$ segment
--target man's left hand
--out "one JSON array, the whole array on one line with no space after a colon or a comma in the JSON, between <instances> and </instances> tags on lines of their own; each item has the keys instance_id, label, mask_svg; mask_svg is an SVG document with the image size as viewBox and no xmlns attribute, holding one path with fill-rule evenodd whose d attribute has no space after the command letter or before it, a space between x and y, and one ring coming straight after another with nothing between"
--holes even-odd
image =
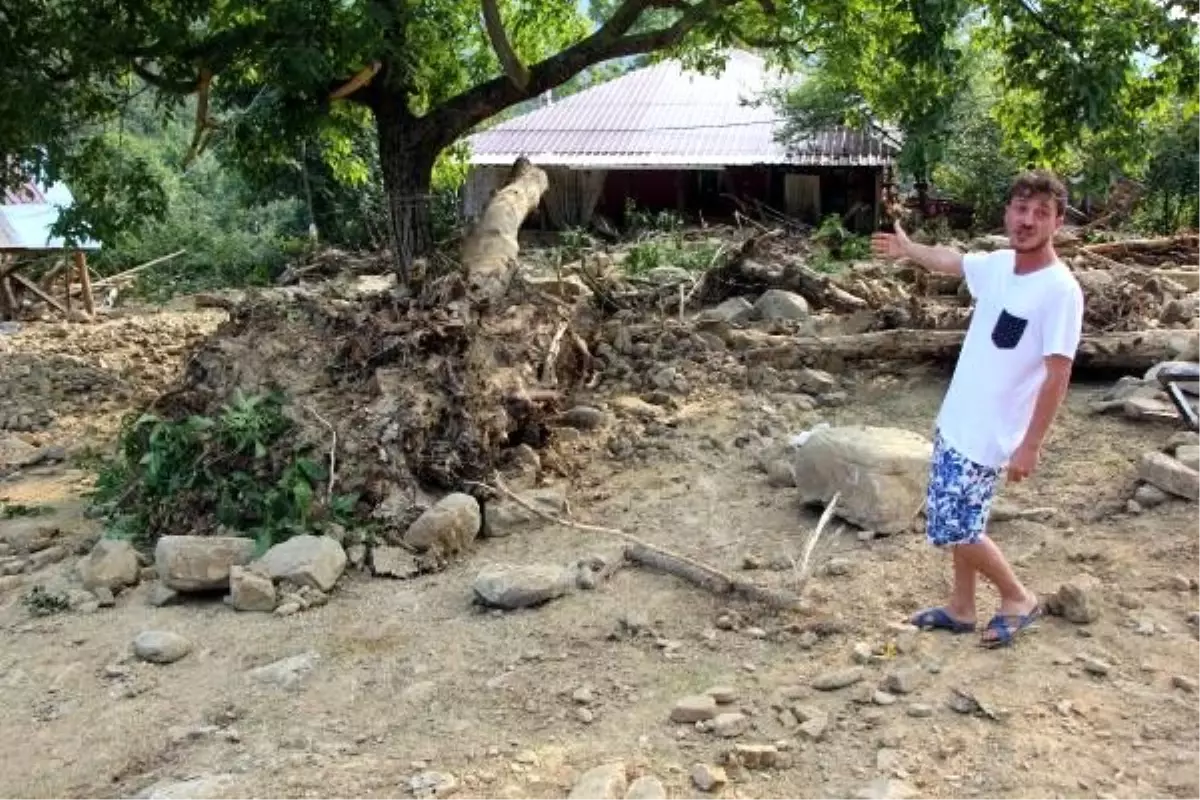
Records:
<instances>
[{"instance_id":1,"label":"man's left hand","mask_svg":"<svg viewBox=\"0 0 1200 800\"><path fill-rule=\"evenodd\" d=\"M1007 465L1007 477L1010 482L1019 482L1033 473L1036 469L1040 455L1040 448L1023 442L1012 454Z\"/></svg>"}]
</instances>

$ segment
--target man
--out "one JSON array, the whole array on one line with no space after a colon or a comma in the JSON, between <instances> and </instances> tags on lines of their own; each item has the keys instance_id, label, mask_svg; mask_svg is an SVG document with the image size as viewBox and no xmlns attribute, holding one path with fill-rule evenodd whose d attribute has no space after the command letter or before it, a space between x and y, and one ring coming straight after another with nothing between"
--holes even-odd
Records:
<instances>
[{"instance_id":1,"label":"man","mask_svg":"<svg viewBox=\"0 0 1200 800\"><path fill-rule=\"evenodd\" d=\"M1083 297L1076 279L1055 253L1052 238L1063 222L1067 191L1058 179L1043 170L1019 175L1011 186L1004 222L1012 249L964 255L948 247L920 245L911 241L897 222L894 234L876 233L871 240L874 254L888 259L907 258L934 272L963 276L976 304L951 383L937 418L926 505L927 538L935 547L952 549L954 575L952 592L946 605L922 610L911 619L915 625L964 633L976 630L976 578L979 573L995 585L1000 595L999 610L983 631L981 643L986 646L1007 645L1041 613L1038 598L1019 581L998 547L984 532L1001 471L1014 483L1034 473L1047 432L1067 391L1072 365L1082 331Z\"/></svg>"}]
</instances>

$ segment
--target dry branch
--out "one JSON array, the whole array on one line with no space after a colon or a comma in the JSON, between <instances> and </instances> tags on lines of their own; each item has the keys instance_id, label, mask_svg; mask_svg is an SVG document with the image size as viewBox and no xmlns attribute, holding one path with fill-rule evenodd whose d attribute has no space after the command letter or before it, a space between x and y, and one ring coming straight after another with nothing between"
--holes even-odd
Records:
<instances>
[{"instance_id":1,"label":"dry branch","mask_svg":"<svg viewBox=\"0 0 1200 800\"><path fill-rule=\"evenodd\" d=\"M551 523L578 530L614 536L626 542L624 557L630 562L670 574L719 595L739 595L779 610L798 610L801 606L801 597L790 592L763 587L731 576L707 564L649 543L620 529L591 525L552 515L537 507L506 487L497 475L491 484L474 484L506 497L526 510Z\"/></svg>"},{"instance_id":2,"label":"dry branch","mask_svg":"<svg viewBox=\"0 0 1200 800\"><path fill-rule=\"evenodd\" d=\"M361 70L347 82L333 91L329 96L329 100L338 100L349 96L370 83L382 67L382 62L376 61Z\"/></svg>"}]
</instances>

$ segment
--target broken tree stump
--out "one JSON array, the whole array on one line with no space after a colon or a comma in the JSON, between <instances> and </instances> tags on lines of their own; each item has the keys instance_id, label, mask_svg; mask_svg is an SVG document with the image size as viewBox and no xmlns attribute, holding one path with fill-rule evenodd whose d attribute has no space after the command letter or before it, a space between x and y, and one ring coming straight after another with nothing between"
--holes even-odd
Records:
<instances>
[{"instance_id":1,"label":"broken tree stump","mask_svg":"<svg viewBox=\"0 0 1200 800\"><path fill-rule=\"evenodd\" d=\"M518 232L525 218L536 208L548 186L548 179L545 172L522 157L514 165L506 185L494 195L480 218L464 240L461 251L461 259L468 276L469 293L473 303L488 304L497 300L504 295L517 265L517 256L519 251Z\"/></svg>"}]
</instances>

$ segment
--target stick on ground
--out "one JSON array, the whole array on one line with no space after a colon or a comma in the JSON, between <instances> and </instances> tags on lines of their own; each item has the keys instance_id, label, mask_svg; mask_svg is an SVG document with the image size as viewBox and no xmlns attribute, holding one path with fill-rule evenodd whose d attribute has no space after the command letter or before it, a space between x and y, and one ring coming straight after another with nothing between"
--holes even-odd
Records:
<instances>
[{"instance_id":1,"label":"stick on ground","mask_svg":"<svg viewBox=\"0 0 1200 800\"><path fill-rule=\"evenodd\" d=\"M506 497L518 505L545 520L561 526L583 531L614 536L625 541L624 558L630 562L668 573L717 594L735 594L764 604L778 610L798 610L802 604L800 596L787 591L763 587L731 576L712 566L647 542L620 529L585 524L550 514L538 508L511 490L496 476L491 484L477 484Z\"/></svg>"}]
</instances>

